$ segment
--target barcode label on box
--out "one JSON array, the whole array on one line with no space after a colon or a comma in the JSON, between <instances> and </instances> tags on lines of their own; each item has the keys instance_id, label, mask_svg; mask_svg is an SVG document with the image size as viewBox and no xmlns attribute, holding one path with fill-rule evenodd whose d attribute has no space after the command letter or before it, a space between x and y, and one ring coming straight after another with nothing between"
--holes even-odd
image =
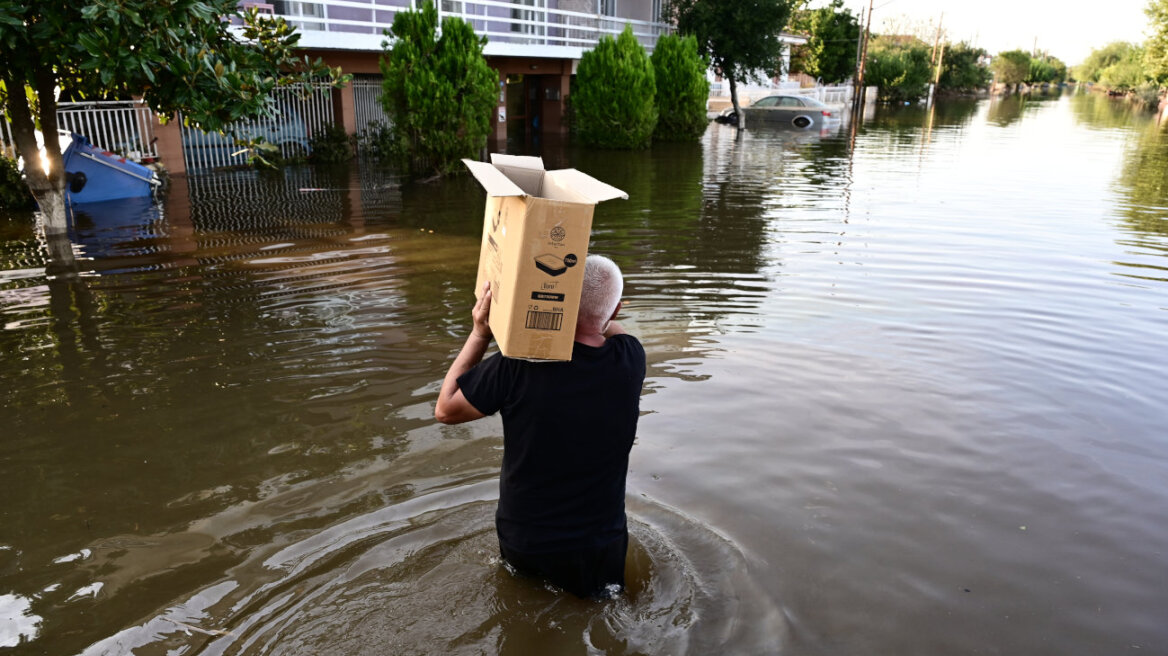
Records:
<instances>
[{"instance_id":1,"label":"barcode label on box","mask_svg":"<svg viewBox=\"0 0 1168 656\"><path fill-rule=\"evenodd\" d=\"M552 312L528 311L527 314L525 327L529 329L557 331L561 330L563 313Z\"/></svg>"}]
</instances>

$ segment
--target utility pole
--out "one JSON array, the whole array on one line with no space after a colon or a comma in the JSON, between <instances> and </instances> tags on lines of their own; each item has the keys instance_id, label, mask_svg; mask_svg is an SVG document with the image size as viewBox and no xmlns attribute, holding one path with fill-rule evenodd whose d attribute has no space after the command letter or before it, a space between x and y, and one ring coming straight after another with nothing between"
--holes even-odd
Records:
<instances>
[{"instance_id":1,"label":"utility pole","mask_svg":"<svg viewBox=\"0 0 1168 656\"><path fill-rule=\"evenodd\" d=\"M944 13L942 12L940 15L939 21L937 27L935 39L931 55L931 64L935 65L936 63L937 52L940 41Z\"/></svg>"},{"instance_id":2,"label":"utility pole","mask_svg":"<svg viewBox=\"0 0 1168 656\"><path fill-rule=\"evenodd\" d=\"M874 0L870 0L868 10L866 23L862 41L862 45L858 72L856 82L857 88L854 97L854 103L853 107L858 111L863 105L864 85L864 76L870 29Z\"/></svg>"},{"instance_id":3,"label":"utility pole","mask_svg":"<svg viewBox=\"0 0 1168 656\"><path fill-rule=\"evenodd\" d=\"M941 43L938 57L936 63L934 86L935 90L939 85L939 79L942 72L944 52L945 52L946 43Z\"/></svg>"}]
</instances>

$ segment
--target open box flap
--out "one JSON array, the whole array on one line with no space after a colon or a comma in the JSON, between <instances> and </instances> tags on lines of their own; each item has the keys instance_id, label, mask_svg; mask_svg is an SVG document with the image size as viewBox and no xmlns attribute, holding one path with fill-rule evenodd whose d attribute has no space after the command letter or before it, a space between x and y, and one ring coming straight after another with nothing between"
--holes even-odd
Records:
<instances>
[{"instance_id":1,"label":"open box flap","mask_svg":"<svg viewBox=\"0 0 1168 656\"><path fill-rule=\"evenodd\" d=\"M537 156L520 156L497 153L490 153L491 163L498 167L510 167L537 170L541 172L545 170L542 158Z\"/></svg>"},{"instance_id":2,"label":"open box flap","mask_svg":"<svg viewBox=\"0 0 1168 656\"><path fill-rule=\"evenodd\" d=\"M490 196L522 196L527 195L525 191L517 185L492 164L466 159L461 160L485 189Z\"/></svg>"},{"instance_id":3,"label":"open box flap","mask_svg":"<svg viewBox=\"0 0 1168 656\"><path fill-rule=\"evenodd\" d=\"M546 175L547 181L559 188L571 190L571 192L594 204L607 200L619 198L628 200L628 193L598 180L586 174L575 169L563 169L549 172Z\"/></svg>"}]
</instances>

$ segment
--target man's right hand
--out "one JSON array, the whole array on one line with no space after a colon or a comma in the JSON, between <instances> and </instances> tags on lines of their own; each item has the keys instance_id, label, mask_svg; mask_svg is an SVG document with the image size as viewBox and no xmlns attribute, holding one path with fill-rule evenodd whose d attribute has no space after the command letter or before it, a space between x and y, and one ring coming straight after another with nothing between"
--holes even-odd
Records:
<instances>
[{"instance_id":1,"label":"man's right hand","mask_svg":"<svg viewBox=\"0 0 1168 656\"><path fill-rule=\"evenodd\" d=\"M492 333L489 323L489 319L492 297L492 293L489 280L484 283L483 292L478 299L472 311L472 318L473 322L472 331L475 335L488 340L492 338Z\"/></svg>"}]
</instances>

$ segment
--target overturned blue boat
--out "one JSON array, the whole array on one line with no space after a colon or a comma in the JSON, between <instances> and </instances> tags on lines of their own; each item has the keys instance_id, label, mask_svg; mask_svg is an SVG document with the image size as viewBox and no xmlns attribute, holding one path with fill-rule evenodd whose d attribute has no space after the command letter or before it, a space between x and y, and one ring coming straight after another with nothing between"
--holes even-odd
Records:
<instances>
[{"instance_id":1,"label":"overturned blue boat","mask_svg":"<svg viewBox=\"0 0 1168 656\"><path fill-rule=\"evenodd\" d=\"M66 199L70 204L89 203L120 199L152 196L155 188L161 184L156 174L151 169L120 156L95 147L84 136L72 133L72 141L62 155L66 177Z\"/></svg>"}]
</instances>

